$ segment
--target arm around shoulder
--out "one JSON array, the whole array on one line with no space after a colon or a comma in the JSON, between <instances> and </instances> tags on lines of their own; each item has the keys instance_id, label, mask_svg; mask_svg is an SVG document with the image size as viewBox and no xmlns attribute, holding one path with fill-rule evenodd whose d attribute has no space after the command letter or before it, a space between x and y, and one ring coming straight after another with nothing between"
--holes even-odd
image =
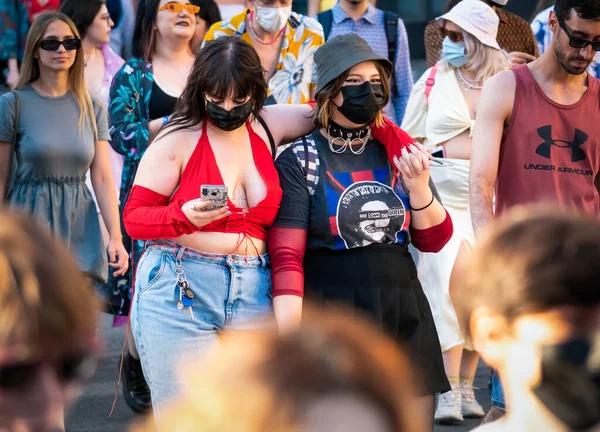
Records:
<instances>
[{"instance_id":1,"label":"arm around shoulder","mask_svg":"<svg viewBox=\"0 0 600 432\"><path fill-rule=\"evenodd\" d=\"M286 105L283 104L279 105L272 105L265 107L261 113L274 138L276 146L289 143L301 137L309 134L315 129L314 118L315 110L308 104L296 104Z\"/></svg>"}]
</instances>

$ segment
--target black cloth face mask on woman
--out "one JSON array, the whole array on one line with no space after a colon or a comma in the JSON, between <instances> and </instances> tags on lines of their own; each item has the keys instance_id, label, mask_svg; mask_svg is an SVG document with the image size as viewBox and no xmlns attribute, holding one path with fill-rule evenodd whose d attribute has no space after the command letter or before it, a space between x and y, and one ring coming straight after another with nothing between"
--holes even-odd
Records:
<instances>
[{"instance_id":1,"label":"black cloth face mask on woman","mask_svg":"<svg viewBox=\"0 0 600 432\"><path fill-rule=\"evenodd\" d=\"M371 84L368 80L360 85L355 85L345 86L340 89L343 97L343 101L342 105L338 107L338 111L353 123L361 125L371 123L376 115L382 108L385 100L383 88L382 84Z\"/></svg>"},{"instance_id":2,"label":"black cloth face mask on woman","mask_svg":"<svg viewBox=\"0 0 600 432\"><path fill-rule=\"evenodd\" d=\"M207 115L212 122L219 128L225 131L232 131L239 128L246 122L252 111L252 101L249 100L245 103L235 107L228 111L212 102L208 101L206 107Z\"/></svg>"}]
</instances>

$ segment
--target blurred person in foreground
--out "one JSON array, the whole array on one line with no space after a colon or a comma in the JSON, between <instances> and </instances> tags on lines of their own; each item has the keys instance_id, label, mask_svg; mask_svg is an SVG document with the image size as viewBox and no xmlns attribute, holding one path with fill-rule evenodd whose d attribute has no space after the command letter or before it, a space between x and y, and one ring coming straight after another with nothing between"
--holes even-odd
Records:
<instances>
[{"instance_id":1,"label":"blurred person in foreground","mask_svg":"<svg viewBox=\"0 0 600 432\"><path fill-rule=\"evenodd\" d=\"M457 310L470 317L470 334L474 344L487 363L497 368L503 380L507 404L511 407L504 419L480 428L480 432L511 431L600 431L600 268L600 222L589 217L558 212L554 207L538 209L524 208L515 210L482 237L469 262L462 271L462 284L453 297Z\"/></svg>"},{"instance_id":2,"label":"blurred person in foreground","mask_svg":"<svg viewBox=\"0 0 600 432\"><path fill-rule=\"evenodd\" d=\"M194 372L181 375L186 392L165 414L159 425L168 431L213 430L254 432L328 431L363 432L423 432L423 424L414 395L414 379L407 357L397 348L397 344L385 337L368 321L329 310L326 314L310 312L301 327L279 336L274 331L258 332L251 335L230 333L224 336L221 346L205 358L203 363L193 367ZM133 428L138 432L154 430L154 424L149 422L145 427ZM189 367L193 364L181 362Z\"/></svg>"},{"instance_id":3,"label":"blurred person in foreground","mask_svg":"<svg viewBox=\"0 0 600 432\"><path fill-rule=\"evenodd\" d=\"M2 211L0 215L0 430L24 432L64 431L64 413L73 403L81 386L95 372L96 358L95 328L96 322L96 307L94 295L80 295L87 283L77 264L64 247L43 228L35 224L31 219Z\"/></svg>"}]
</instances>

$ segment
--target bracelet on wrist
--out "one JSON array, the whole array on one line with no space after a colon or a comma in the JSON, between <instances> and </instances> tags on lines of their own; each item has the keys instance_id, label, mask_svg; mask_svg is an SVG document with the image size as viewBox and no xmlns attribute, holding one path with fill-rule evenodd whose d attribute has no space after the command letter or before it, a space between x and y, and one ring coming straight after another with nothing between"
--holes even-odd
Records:
<instances>
[{"instance_id":1,"label":"bracelet on wrist","mask_svg":"<svg viewBox=\"0 0 600 432\"><path fill-rule=\"evenodd\" d=\"M425 206L421 208L412 208L411 206L411 211L416 212L421 211L426 209L432 205L435 199L435 197L433 193L432 192L432 197L430 202Z\"/></svg>"}]
</instances>

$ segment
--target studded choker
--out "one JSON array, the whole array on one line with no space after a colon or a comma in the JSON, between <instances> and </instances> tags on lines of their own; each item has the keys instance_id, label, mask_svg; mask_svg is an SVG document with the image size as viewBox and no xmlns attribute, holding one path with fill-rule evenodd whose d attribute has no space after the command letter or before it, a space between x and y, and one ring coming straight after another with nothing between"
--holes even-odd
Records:
<instances>
[{"instance_id":1,"label":"studded choker","mask_svg":"<svg viewBox=\"0 0 600 432\"><path fill-rule=\"evenodd\" d=\"M371 129L368 125L357 128L347 128L331 121L327 129L327 135L330 151L337 154L344 153L348 148L353 154L358 155L364 152L367 143L371 138Z\"/></svg>"}]
</instances>

